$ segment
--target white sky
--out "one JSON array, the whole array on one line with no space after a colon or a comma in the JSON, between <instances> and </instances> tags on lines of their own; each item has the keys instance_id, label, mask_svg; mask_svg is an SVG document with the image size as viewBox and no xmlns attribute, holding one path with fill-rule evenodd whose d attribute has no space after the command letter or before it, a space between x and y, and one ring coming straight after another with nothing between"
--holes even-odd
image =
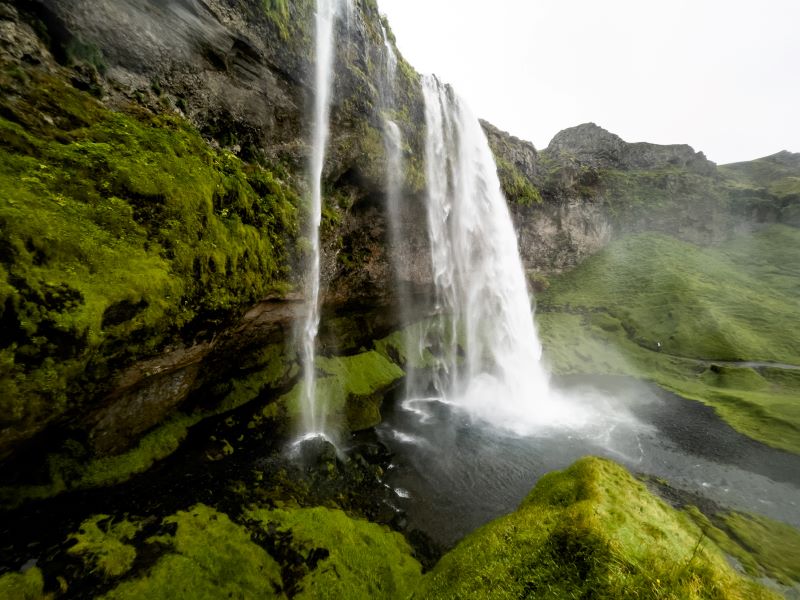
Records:
<instances>
[{"instance_id":1,"label":"white sky","mask_svg":"<svg viewBox=\"0 0 800 600\"><path fill-rule=\"evenodd\" d=\"M435 73L455 87L478 115L519 137L530 140L541 150L559 130L591 120L629 142L688 143L719 164L756 158L783 150L800 151L800 0L378 0L381 11L388 16L401 53L421 73Z\"/></svg>"}]
</instances>

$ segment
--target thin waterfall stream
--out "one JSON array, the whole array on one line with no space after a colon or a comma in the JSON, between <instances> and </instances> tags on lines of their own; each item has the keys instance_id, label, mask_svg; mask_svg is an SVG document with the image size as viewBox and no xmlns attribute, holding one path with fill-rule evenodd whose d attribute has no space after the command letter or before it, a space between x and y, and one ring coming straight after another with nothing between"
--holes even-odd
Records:
<instances>
[{"instance_id":1,"label":"thin waterfall stream","mask_svg":"<svg viewBox=\"0 0 800 600\"><path fill-rule=\"evenodd\" d=\"M349 0L318 0L315 18L315 42L316 60L315 65L312 146L312 152L309 166L311 189L311 201L308 238L311 252L307 274L307 310L302 325L302 354L303 376L301 438L326 437L326 425L324 401L317 397L315 364L316 360L316 344L320 320L320 239L319 234L322 212L322 179L329 133L330 107L334 57L335 53L334 32L336 21Z\"/></svg>"}]
</instances>

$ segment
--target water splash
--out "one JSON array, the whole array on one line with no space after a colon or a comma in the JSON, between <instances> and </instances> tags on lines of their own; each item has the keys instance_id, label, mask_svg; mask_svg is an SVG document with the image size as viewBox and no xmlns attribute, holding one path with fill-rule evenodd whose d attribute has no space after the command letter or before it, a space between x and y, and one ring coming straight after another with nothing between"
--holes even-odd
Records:
<instances>
[{"instance_id":1,"label":"water splash","mask_svg":"<svg viewBox=\"0 0 800 600\"><path fill-rule=\"evenodd\" d=\"M349 0L317 0L315 20L315 44L316 60L315 64L312 145L312 153L309 166L311 186L311 203L309 233L311 255L309 268L307 272L307 311L302 326L302 361L303 365L302 412L302 438L317 435L324 436L326 427L324 402L317 398L316 375L315 371L316 343L320 319L320 244L319 233L322 209L322 176L329 134L330 100L333 76L334 42L334 29L337 19L342 13L349 19Z\"/></svg>"},{"instance_id":2,"label":"water splash","mask_svg":"<svg viewBox=\"0 0 800 600\"><path fill-rule=\"evenodd\" d=\"M540 362L541 346L537 337L524 272L519 255L516 236L487 139L478 121L451 88L442 84L434 77L425 77L422 82L425 104L427 184L427 214L436 309L444 317L433 320L423 343L436 345L433 385L437 393L474 417L510 431L523 433L545 416L542 412L548 409L548 377Z\"/></svg>"}]
</instances>

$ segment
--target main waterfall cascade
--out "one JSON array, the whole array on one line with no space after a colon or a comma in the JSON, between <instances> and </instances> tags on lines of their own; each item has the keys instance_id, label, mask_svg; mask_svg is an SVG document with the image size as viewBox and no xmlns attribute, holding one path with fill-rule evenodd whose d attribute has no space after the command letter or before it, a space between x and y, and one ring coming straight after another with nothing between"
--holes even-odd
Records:
<instances>
[{"instance_id":1,"label":"main waterfall cascade","mask_svg":"<svg viewBox=\"0 0 800 600\"><path fill-rule=\"evenodd\" d=\"M548 378L540 363L541 347L537 339L523 267L519 257L515 233L488 142L477 119L451 89L432 77L423 77L426 133L427 219L435 293L434 316L405 336L408 354L431 352L433 359L425 364L425 373L432 373L433 379L416 372L425 360L409 360L406 388L407 406L430 398L457 406L479 420L522 434L543 415L548 397ZM349 0L318 0L316 13L314 99L311 160L309 166L311 201L309 233L311 255L307 276L307 309L301 332L303 370L301 439L316 437L331 438L333 432L327 431L325 399L318 397L315 371L316 343L320 320L320 249L319 232L322 204L322 176L328 140L336 22L341 18L349 20ZM387 115L393 108L397 57L384 28L383 35L386 52L386 76L383 89L387 213L391 244L396 248L403 238L400 210L403 169L401 128ZM414 321L414 315L400 314L403 323ZM407 312L409 303L400 297L401 312Z\"/></svg>"},{"instance_id":2,"label":"main waterfall cascade","mask_svg":"<svg viewBox=\"0 0 800 600\"><path fill-rule=\"evenodd\" d=\"M549 404L548 377L540 362L541 348L536 333L526 281L518 250L516 235L498 177L494 160L485 135L478 121L452 89L431 76L423 77L426 132L427 215L437 318L430 322L424 335L420 337L420 351L433 342L436 347L433 386L438 399L457 406L475 418L506 430L523 433L543 418ZM422 396L424 391L410 389L409 394Z\"/></svg>"},{"instance_id":3,"label":"main waterfall cascade","mask_svg":"<svg viewBox=\"0 0 800 600\"><path fill-rule=\"evenodd\" d=\"M320 436L326 437L325 400L317 398L315 365L317 336L320 318L320 245L319 232L322 210L322 176L329 134L330 100L333 76L334 42L334 30L337 19L343 15L349 22L350 0L317 0L315 20L315 42L316 60L315 65L312 146L312 153L309 168L311 188L311 199L309 235L311 255L307 278L307 310L301 331L303 375L302 404L302 438Z\"/></svg>"}]
</instances>

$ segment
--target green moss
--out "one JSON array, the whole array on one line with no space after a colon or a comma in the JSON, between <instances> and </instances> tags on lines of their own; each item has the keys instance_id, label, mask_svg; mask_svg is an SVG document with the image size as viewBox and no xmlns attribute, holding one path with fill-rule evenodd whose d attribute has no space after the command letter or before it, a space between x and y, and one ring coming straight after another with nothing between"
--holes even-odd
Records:
<instances>
[{"instance_id":1,"label":"green moss","mask_svg":"<svg viewBox=\"0 0 800 600\"><path fill-rule=\"evenodd\" d=\"M15 507L27 500L48 498L69 490L106 486L115 484L125 481L134 475L146 471L156 462L172 454L186 437L189 428L210 413L197 413L190 415L179 413L146 434L141 438L137 446L121 454L96 458L87 462L64 453L53 454L49 458L49 482L44 484L6 487L0 489L0 505L7 507Z\"/></svg>"},{"instance_id":2,"label":"green moss","mask_svg":"<svg viewBox=\"0 0 800 600\"><path fill-rule=\"evenodd\" d=\"M167 528L176 527L174 535L162 535L150 538L147 542L166 552L148 571L123 582L104 597L108 599L137 598L283 598L287 592L299 598L407 598L420 578L420 565L411 557L411 549L402 536L378 525L351 518L341 511L323 508L270 510L254 508L245 513L246 526L234 523L226 515L199 503L187 511L180 511L162 522ZM291 581L283 581L280 564L253 540L259 540L281 557Z\"/></svg>"},{"instance_id":3,"label":"green moss","mask_svg":"<svg viewBox=\"0 0 800 600\"><path fill-rule=\"evenodd\" d=\"M266 17L284 42L295 43L300 42L306 45L310 44L309 36L312 25L314 2L309 0L261 0L261 4Z\"/></svg>"},{"instance_id":4,"label":"green moss","mask_svg":"<svg viewBox=\"0 0 800 600\"><path fill-rule=\"evenodd\" d=\"M169 455L177 449L188 433L188 428L198 422L204 415L197 413L191 415L179 414L172 417L144 436L135 448L119 455L98 458L89 463L82 475L72 486L80 488L105 486L125 481L133 475L147 470L157 461Z\"/></svg>"},{"instance_id":5,"label":"green moss","mask_svg":"<svg viewBox=\"0 0 800 600\"><path fill-rule=\"evenodd\" d=\"M39 427L71 406L70 398L89 398L107 385L111 358L115 365L155 353L197 321L213 328L213 319L238 311L266 295L286 277L290 245L297 234L296 195L269 171L245 164L230 153L212 150L188 123L172 116L155 115L131 106L116 113L55 77L31 69L25 84L0 71L2 117L0 121L0 239L4 260L0 269L0 315L6 335L0 353L1 410L17 428Z\"/></svg>"},{"instance_id":6,"label":"green moss","mask_svg":"<svg viewBox=\"0 0 800 600\"><path fill-rule=\"evenodd\" d=\"M737 599L776 598L772 593L736 575L719 550L686 515L671 508L653 496L621 467L603 459L585 457L563 472L554 472L544 476L516 512L492 522L471 534L450 551L423 580L414 598L435 598L677 598L686 599L719 598Z\"/></svg>"},{"instance_id":7,"label":"green moss","mask_svg":"<svg viewBox=\"0 0 800 600\"><path fill-rule=\"evenodd\" d=\"M95 515L82 523L78 532L68 536L77 543L69 549L69 553L81 556L86 564L92 569L96 569L102 572L106 577L119 577L130 570L136 557L136 547L124 542L133 540L141 526L126 520L116 523L107 515Z\"/></svg>"},{"instance_id":8,"label":"green moss","mask_svg":"<svg viewBox=\"0 0 800 600\"><path fill-rule=\"evenodd\" d=\"M234 378L230 383L230 389L220 404L219 410L231 410L247 403L257 398L266 390L276 388L285 381L295 376L299 369L297 363L289 356L288 349L284 344L270 344L250 358L240 366L249 372L246 376Z\"/></svg>"},{"instance_id":9,"label":"green moss","mask_svg":"<svg viewBox=\"0 0 800 600\"><path fill-rule=\"evenodd\" d=\"M730 512L721 517L724 528L729 532L730 537L749 553L767 575L786 585L800 584L800 531L790 526L759 515Z\"/></svg>"},{"instance_id":10,"label":"green moss","mask_svg":"<svg viewBox=\"0 0 800 600\"><path fill-rule=\"evenodd\" d=\"M534 204L540 204L543 200L540 192L530 180L523 175L515 165L500 157L496 157L497 168L501 186L507 198L511 201L523 206L530 206Z\"/></svg>"},{"instance_id":11,"label":"green moss","mask_svg":"<svg viewBox=\"0 0 800 600\"><path fill-rule=\"evenodd\" d=\"M214 409L196 410L190 413L177 413L145 434L132 449L117 455L99 457L86 461L81 457L76 458L67 453L52 454L49 459L50 481L45 484L0 488L0 505L7 507L17 506L25 500L51 497L69 490L107 486L120 483L151 468L156 462L165 458L177 450L188 434L189 428L207 418L223 414L257 398L264 389L280 384L284 379L296 376L299 367L293 362L289 361L282 344L274 344L266 347L241 366L254 371L245 377L232 380L229 390ZM275 418L281 415L277 404L273 403L265 407L265 415Z\"/></svg>"},{"instance_id":12,"label":"green moss","mask_svg":"<svg viewBox=\"0 0 800 600\"><path fill-rule=\"evenodd\" d=\"M757 369L723 364L724 360L769 361L800 365L800 326L794 315L797 295L800 291L800 231L776 225L751 236L741 236L715 248L702 248L658 234L643 234L622 239L567 274L551 278L551 286L536 296L541 310L537 317L547 360L555 373L623 374L650 380L689 399L699 400L714 407L720 416L741 432L775 447L800 452L800 413L796 401L800 380L794 373L779 369Z\"/></svg>"},{"instance_id":13,"label":"green moss","mask_svg":"<svg viewBox=\"0 0 800 600\"><path fill-rule=\"evenodd\" d=\"M314 556L321 558L299 581L297 598L316 598L381 599L408 598L419 580L421 567L411 555L411 548L401 535L376 524L351 518L341 511L319 507L304 509L278 510L253 510L247 515L268 531L274 528L291 536L291 548L307 562Z\"/></svg>"},{"instance_id":14,"label":"green moss","mask_svg":"<svg viewBox=\"0 0 800 600\"><path fill-rule=\"evenodd\" d=\"M375 349L389 360L394 362L405 368L423 369L432 367L436 365L437 359L428 345L424 343L433 322L429 320L425 320L410 325L403 329L394 332L375 342Z\"/></svg>"},{"instance_id":15,"label":"green moss","mask_svg":"<svg viewBox=\"0 0 800 600\"><path fill-rule=\"evenodd\" d=\"M338 357L317 357L317 368L319 372L316 383L318 401L326 406L328 418L341 423L352 431L369 428L380 422L380 407L382 396L390 386L404 375L403 370L375 349L352 356ZM280 399L290 416L297 417L301 411L302 381Z\"/></svg>"},{"instance_id":16,"label":"green moss","mask_svg":"<svg viewBox=\"0 0 800 600\"><path fill-rule=\"evenodd\" d=\"M103 597L108 599L159 598L190 598L215 600L219 598L282 598L280 567L264 549L251 541L249 531L232 522L227 516L199 503L187 511L181 511L164 520L165 525L175 525L177 529L174 536L161 536L151 539L149 543L166 545L170 550L144 576L124 582Z\"/></svg>"},{"instance_id":17,"label":"green moss","mask_svg":"<svg viewBox=\"0 0 800 600\"><path fill-rule=\"evenodd\" d=\"M0 576L0 598L6 598L10 600L43 600L51 596L45 596L43 589L44 585L42 573L36 566L22 573L10 573Z\"/></svg>"},{"instance_id":18,"label":"green moss","mask_svg":"<svg viewBox=\"0 0 800 600\"><path fill-rule=\"evenodd\" d=\"M695 507L691 506L685 509L698 525L723 551L736 559L750 576L757 577L767 576L774 579L784 585L791 586L800 583L800 531L786 524L774 521L759 515L750 515L736 512L722 513L714 516L714 522Z\"/></svg>"}]
</instances>

